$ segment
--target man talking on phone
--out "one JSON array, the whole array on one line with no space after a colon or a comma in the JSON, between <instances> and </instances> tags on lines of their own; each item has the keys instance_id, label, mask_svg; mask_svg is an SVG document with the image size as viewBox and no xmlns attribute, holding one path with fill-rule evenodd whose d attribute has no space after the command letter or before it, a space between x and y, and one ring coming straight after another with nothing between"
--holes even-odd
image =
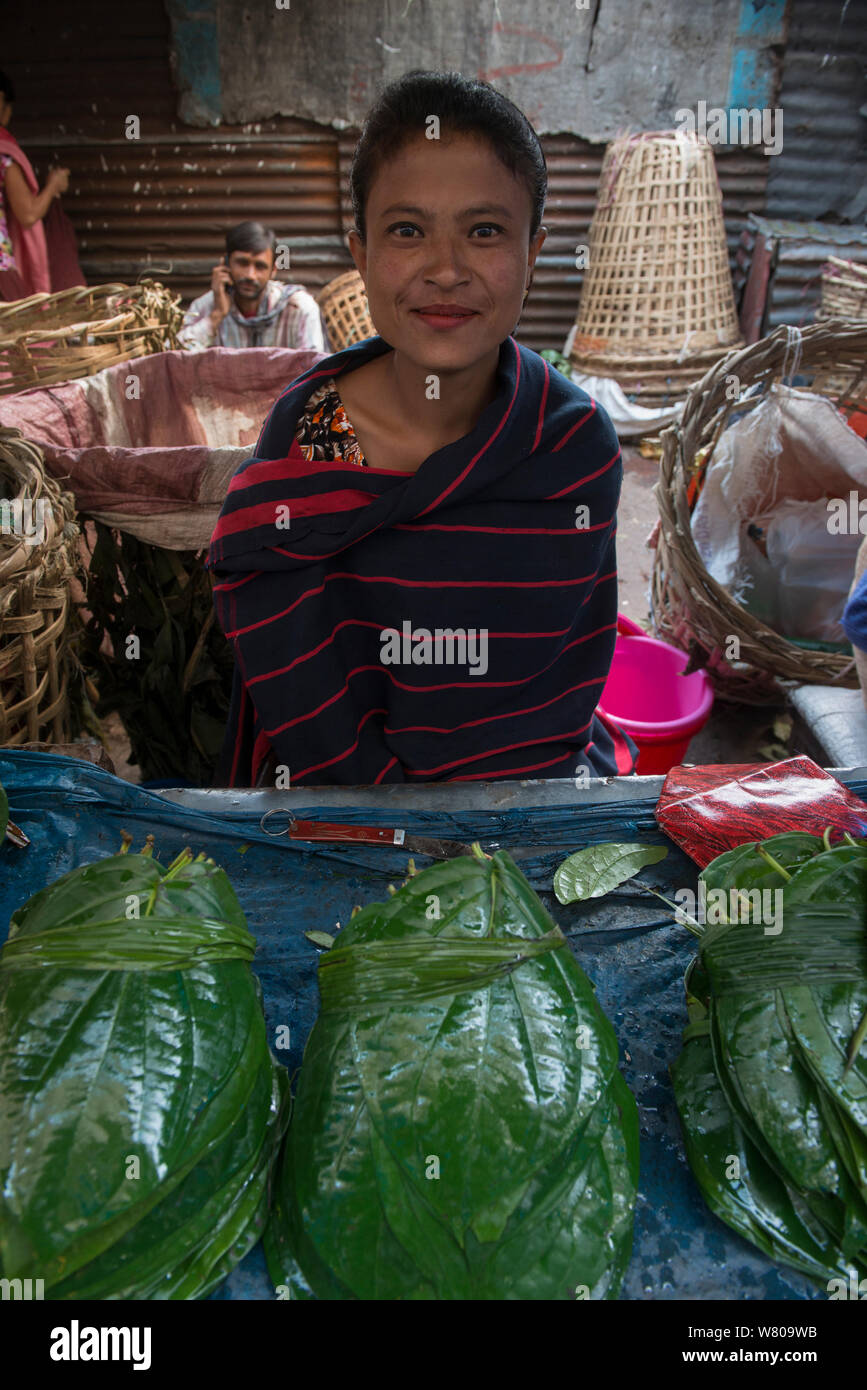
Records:
<instances>
[{"instance_id":1,"label":"man talking on phone","mask_svg":"<svg viewBox=\"0 0 867 1390\"><path fill-rule=\"evenodd\" d=\"M226 256L213 270L210 291L193 301L185 316L178 340L185 349L199 350L216 346L234 348L275 346L324 352L326 348L321 312L314 298L299 284L289 284L272 278L276 256L276 237L273 231L249 220L231 229L226 236Z\"/></svg>"}]
</instances>

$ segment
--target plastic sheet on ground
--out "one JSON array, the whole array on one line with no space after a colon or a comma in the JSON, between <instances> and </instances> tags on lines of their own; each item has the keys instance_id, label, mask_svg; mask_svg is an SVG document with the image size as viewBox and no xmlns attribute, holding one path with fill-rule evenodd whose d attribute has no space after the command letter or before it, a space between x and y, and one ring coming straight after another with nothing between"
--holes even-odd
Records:
<instances>
[{"instance_id":1,"label":"plastic sheet on ground","mask_svg":"<svg viewBox=\"0 0 867 1390\"><path fill-rule=\"evenodd\" d=\"M679 1053L686 1017L681 980L693 952L693 939L667 916L664 905L627 884L605 899L562 907L550 891L553 870L565 855L591 843L618 839L670 845L667 859L643 871L639 878L670 897L677 887L696 888L696 867L660 833L653 816L654 799L593 802L587 792L582 805L471 812L400 811L400 823L414 832L539 850L519 865L567 936L619 1037L622 1071L637 1098L641 1123L641 1169L633 1256L620 1294L623 1299L824 1299L827 1294L794 1272L775 1266L708 1212L687 1165L667 1067ZM211 855L229 874L259 945L253 966L261 981L270 1038L279 1025L289 1025L291 1048L277 1056L294 1072L318 1009L316 978L318 951L303 935L309 929L329 931L348 920L353 905L384 899L388 885L405 877L408 853L379 847L310 846L267 837L237 792L214 797L219 815L188 809L73 759L0 748L0 781L8 792L11 817L33 841L27 851L4 846L0 852L0 940L5 939L10 914L40 888L73 868L119 850L122 829L132 833L137 851L152 832L160 862L169 863L186 843ZM258 1245L212 1297L219 1299L275 1298ZM370 808L310 806L310 818L385 825L395 820L373 793ZM856 795L867 794L866 778L849 783ZM303 818L309 811L293 802L293 813Z\"/></svg>"}]
</instances>

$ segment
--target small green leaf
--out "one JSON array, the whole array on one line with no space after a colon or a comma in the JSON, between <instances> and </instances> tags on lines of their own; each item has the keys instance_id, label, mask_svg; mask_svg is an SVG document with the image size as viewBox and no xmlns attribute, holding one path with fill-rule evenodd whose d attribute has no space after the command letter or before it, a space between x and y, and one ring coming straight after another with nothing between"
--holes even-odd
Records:
<instances>
[{"instance_id":1,"label":"small green leaf","mask_svg":"<svg viewBox=\"0 0 867 1390\"><path fill-rule=\"evenodd\" d=\"M335 938L331 934L316 930L305 932L305 936L316 945L324 947L326 949L330 949L334 946Z\"/></svg>"},{"instance_id":2,"label":"small green leaf","mask_svg":"<svg viewBox=\"0 0 867 1390\"><path fill-rule=\"evenodd\" d=\"M774 720L772 728L774 739L785 745L788 741L792 732L792 722L791 718L785 715L781 715Z\"/></svg>"},{"instance_id":3,"label":"small green leaf","mask_svg":"<svg viewBox=\"0 0 867 1390\"><path fill-rule=\"evenodd\" d=\"M636 844L603 843L591 846L568 857L557 869L554 876L554 892L562 904L603 896L618 885L632 877L644 866L661 861L669 853L665 847Z\"/></svg>"}]
</instances>

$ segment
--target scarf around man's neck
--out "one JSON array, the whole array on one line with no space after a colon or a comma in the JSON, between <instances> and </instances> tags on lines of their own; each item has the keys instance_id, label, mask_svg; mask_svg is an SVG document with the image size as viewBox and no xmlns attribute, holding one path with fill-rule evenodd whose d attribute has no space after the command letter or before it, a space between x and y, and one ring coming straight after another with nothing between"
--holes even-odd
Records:
<instances>
[{"instance_id":1,"label":"scarf around man's neck","mask_svg":"<svg viewBox=\"0 0 867 1390\"><path fill-rule=\"evenodd\" d=\"M413 474L305 458L293 436L304 402L320 384L392 349L378 336L322 360L289 385L266 420L254 454L234 474L209 549L217 617L235 652L236 674L218 785L254 786L267 760L278 769L278 785L572 777L584 767L593 775L633 771L635 744L594 712L609 669L616 636L617 598L615 531L622 467L616 434L603 410L535 353L508 337L500 347L495 397L469 435L432 453Z\"/></svg>"}]
</instances>

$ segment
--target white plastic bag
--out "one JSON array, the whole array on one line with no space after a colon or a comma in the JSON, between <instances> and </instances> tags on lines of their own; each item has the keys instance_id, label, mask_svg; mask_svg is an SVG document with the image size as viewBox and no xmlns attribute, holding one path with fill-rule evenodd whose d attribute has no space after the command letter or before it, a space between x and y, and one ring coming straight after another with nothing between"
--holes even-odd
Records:
<instances>
[{"instance_id":1,"label":"white plastic bag","mask_svg":"<svg viewBox=\"0 0 867 1390\"><path fill-rule=\"evenodd\" d=\"M717 444L691 522L692 535L707 571L744 607L787 636L836 641L846 640L837 622L844 604L836 599L843 570L848 566L848 579L841 591L845 600L860 536L833 533L828 526L827 498L867 497L867 444L855 434L828 399L805 390L773 385L762 402L726 429ZM786 570L785 578L777 568L777 589L748 535L749 522L767 523L782 505L789 519L779 532L774 553ZM800 522L794 529L792 503L819 503L813 523ZM808 546L802 562L792 550Z\"/></svg>"},{"instance_id":2,"label":"white plastic bag","mask_svg":"<svg viewBox=\"0 0 867 1390\"><path fill-rule=\"evenodd\" d=\"M839 622L850 588L861 537L859 533L838 535L829 531L829 514L825 498L810 502L790 500L781 503L765 522L767 557L777 577L779 630L788 637L829 642L846 642L846 636Z\"/></svg>"}]
</instances>

